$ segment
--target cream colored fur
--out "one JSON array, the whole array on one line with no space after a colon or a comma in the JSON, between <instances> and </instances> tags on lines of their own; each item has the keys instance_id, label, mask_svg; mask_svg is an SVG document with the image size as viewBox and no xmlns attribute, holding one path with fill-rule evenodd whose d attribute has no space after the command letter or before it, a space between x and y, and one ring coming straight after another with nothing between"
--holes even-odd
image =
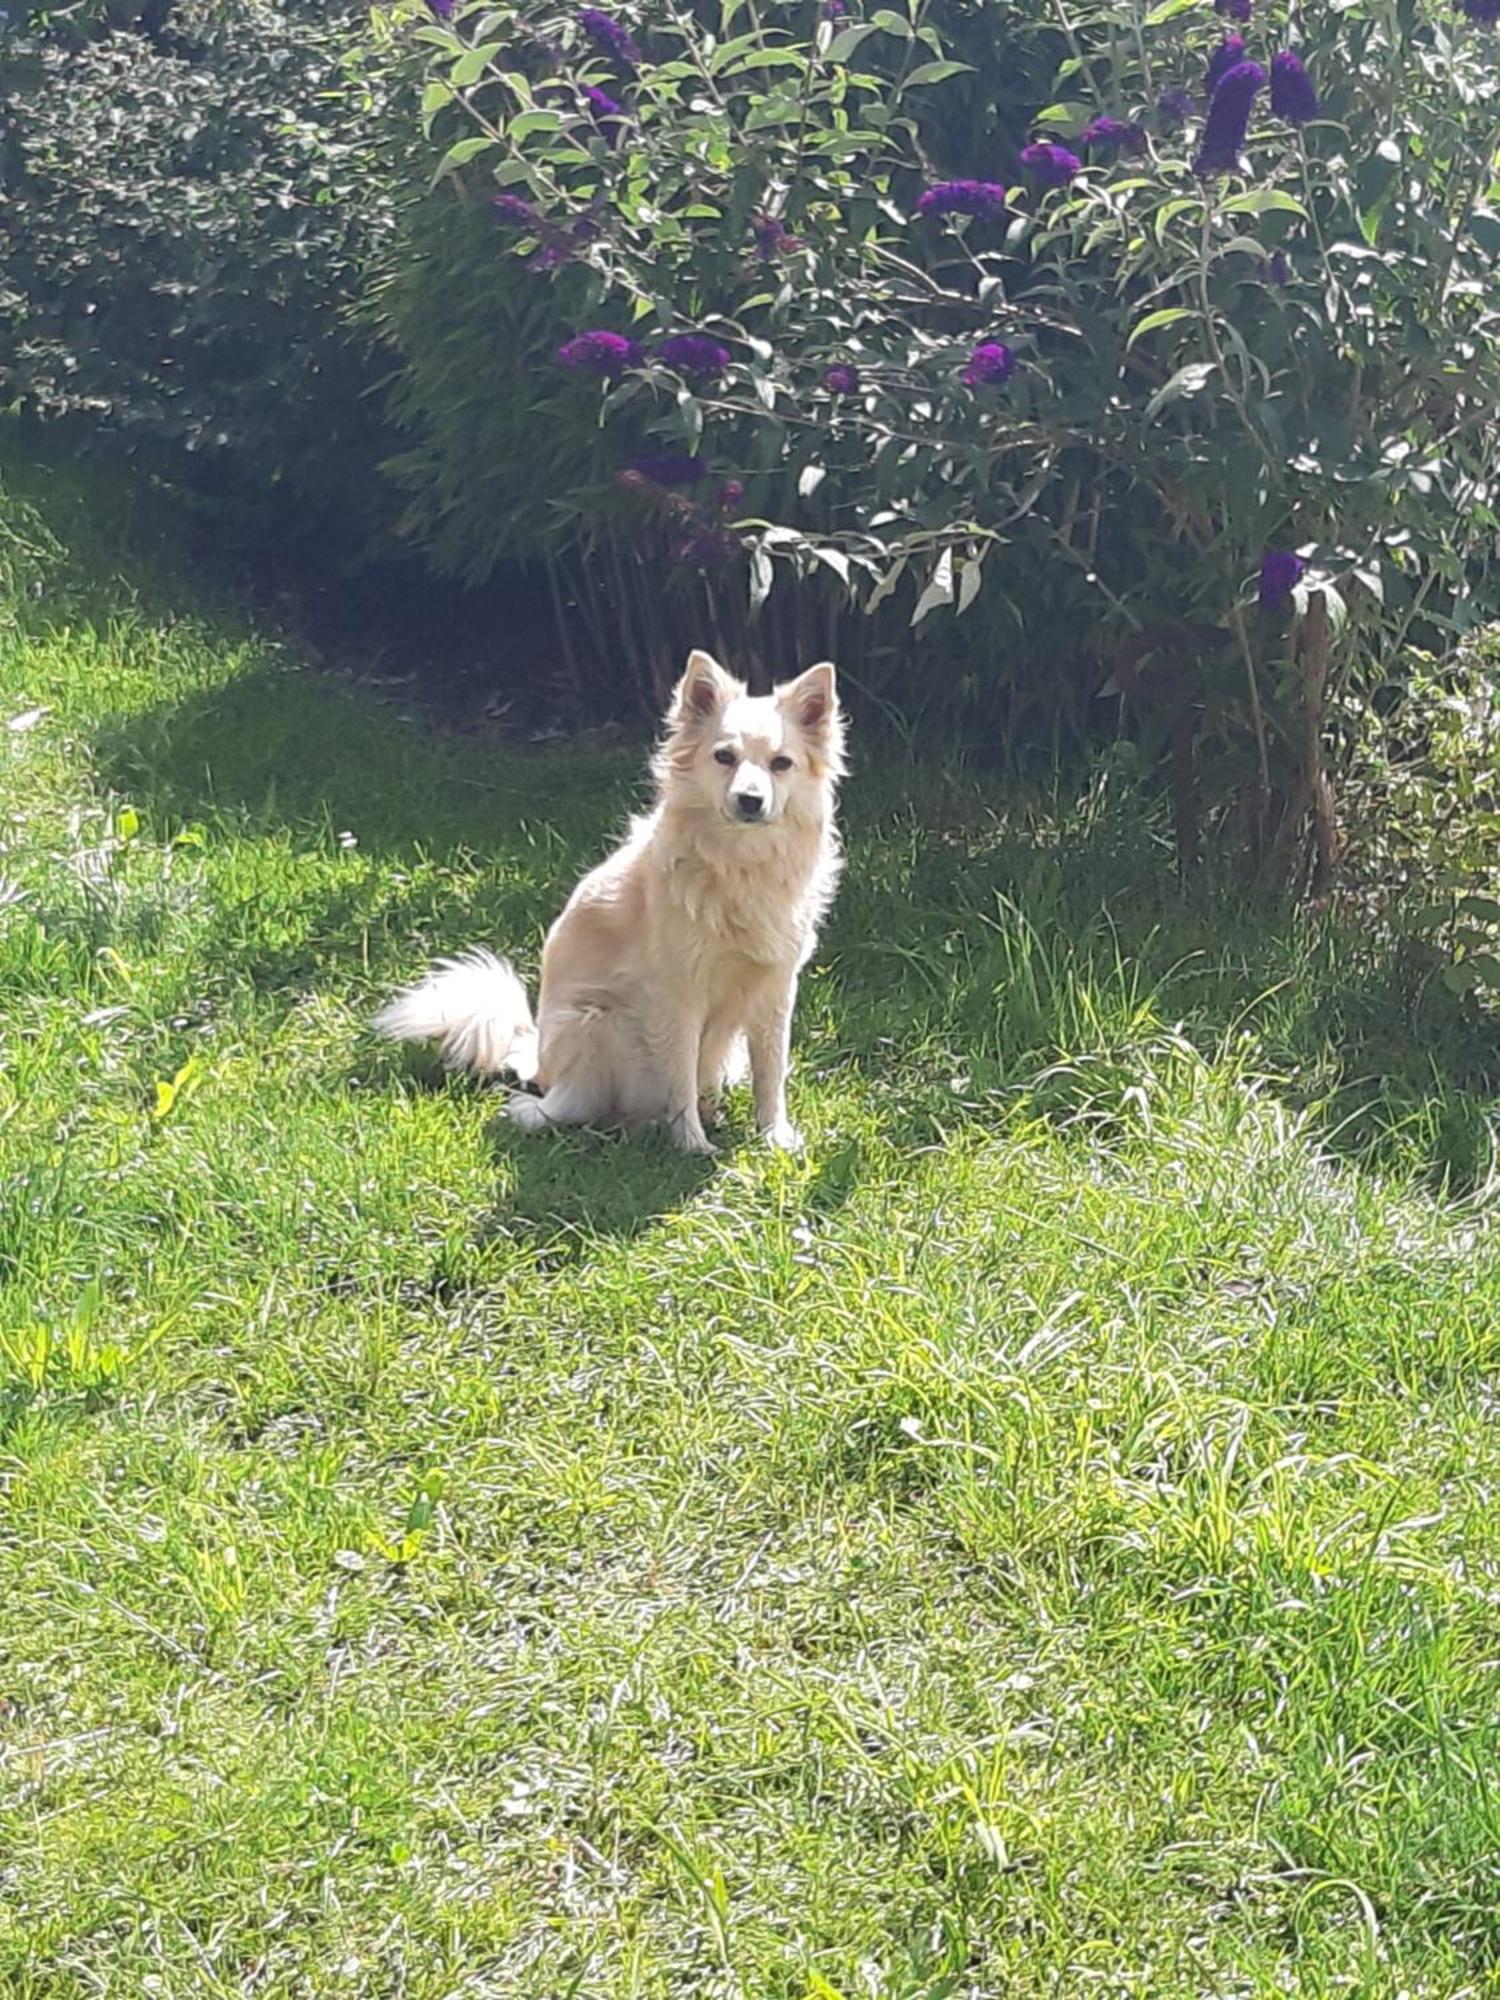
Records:
<instances>
[{"instance_id":1,"label":"cream colored fur","mask_svg":"<svg viewBox=\"0 0 1500 2000\"><path fill-rule=\"evenodd\" d=\"M536 1026L520 981L508 963L480 950L445 962L385 1008L374 1025L389 1038L437 1040L450 1066L534 1082L539 1095L514 1095L509 1113L526 1130L558 1125L663 1123L686 1151L712 1152L702 1120L722 1087L749 1066L758 1128L777 1147L800 1145L784 1101L789 1037L798 979L835 890L841 864L833 810L844 736L833 667L824 662L759 699L703 652L694 652L678 685L655 766L657 805L633 824L624 843L580 882L545 942Z\"/></svg>"}]
</instances>

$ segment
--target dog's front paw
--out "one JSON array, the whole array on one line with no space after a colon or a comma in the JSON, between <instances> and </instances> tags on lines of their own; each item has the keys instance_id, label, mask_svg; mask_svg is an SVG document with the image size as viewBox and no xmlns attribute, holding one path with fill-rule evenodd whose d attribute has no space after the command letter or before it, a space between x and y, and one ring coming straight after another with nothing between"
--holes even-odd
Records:
<instances>
[{"instance_id":1,"label":"dog's front paw","mask_svg":"<svg viewBox=\"0 0 1500 2000\"><path fill-rule=\"evenodd\" d=\"M765 1130L763 1136L767 1144L775 1149L792 1153L803 1151L804 1142L802 1136L796 1127L783 1118Z\"/></svg>"}]
</instances>

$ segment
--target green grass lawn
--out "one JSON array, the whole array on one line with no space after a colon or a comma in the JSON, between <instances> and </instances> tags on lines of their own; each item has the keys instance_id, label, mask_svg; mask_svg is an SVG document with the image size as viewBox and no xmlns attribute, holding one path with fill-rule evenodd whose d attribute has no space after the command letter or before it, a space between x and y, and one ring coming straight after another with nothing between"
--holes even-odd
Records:
<instances>
[{"instance_id":1,"label":"green grass lawn","mask_svg":"<svg viewBox=\"0 0 1500 2000\"><path fill-rule=\"evenodd\" d=\"M511 1136L490 1096L368 1036L371 1003L436 949L495 940L533 968L542 928L639 792L640 757L450 740L194 600L136 501L16 466L0 523L0 1140L0 1993L11 1996L733 1996L756 2000L1500 1994L1500 1262L1488 1182L1486 1044L1401 948L1350 921L1320 927L1177 891L1154 819L1103 785L1067 814L1024 811L953 778L858 770L849 787L850 872L800 1016L792 1104L810 1147L793 1161L749 1145L745 1104L718 1161L683 1161L653 1138Z\"/></svg>"}]
</instances>

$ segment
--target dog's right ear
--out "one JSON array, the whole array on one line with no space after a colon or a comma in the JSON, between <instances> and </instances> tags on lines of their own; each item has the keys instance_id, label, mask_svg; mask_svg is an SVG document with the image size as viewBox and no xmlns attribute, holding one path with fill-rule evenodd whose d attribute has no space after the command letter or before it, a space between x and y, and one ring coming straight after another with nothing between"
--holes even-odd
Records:
<instances>
[{"instance_id":1,"label":"dog's right ear","mask_svg":"<svg viewBox=\"0 0 1500 2000\"><path fill-rule=\"evenodd\" d=\"M740 689L740 685L705 651L695 650L690 653L685 671L675 691L671 718L679 725L706 721L718 715Z\"/></svg>"}]
</instances>

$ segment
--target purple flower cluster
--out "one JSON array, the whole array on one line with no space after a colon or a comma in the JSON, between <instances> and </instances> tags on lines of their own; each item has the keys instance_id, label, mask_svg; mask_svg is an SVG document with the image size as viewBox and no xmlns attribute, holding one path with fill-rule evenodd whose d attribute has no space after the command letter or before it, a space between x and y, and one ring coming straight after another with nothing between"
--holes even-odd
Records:
<instances>
[{"instance_id":1,"label":"purple flower cluster","mask_svg":"<svg viewBox=\"0 0 1500 2000\"><path fill-rule=\"evenodd\" d=\"M1210 56L1205 73L1205 88L1210 97L1229 70L1246 60L1247 46L1244 36L1230 34L1224 38Z\"/></svg>"},{"instance_id":2,"label":"purple flower cluster","mask_svg":"<svg viewBox=\"0 0 1500 2000\"><path fill-rule=\"evenodd\" d=\"M1180 85L1163 90L1157 101L1157 115L1163 126L1168 128L1179 126L1192 116L1195 106L1191 93Z\"/></svg>"},{"instance_id":3,"label":"purple flower cluster","mask_svg":"<svg viewBox=\"0 0 1500 2000\"><path fill-rule=\"evenodd\" d=\"M1131 123L1106 115L1099 115L1085 125L1080 135L1081 143L1102 150L1133 152L1141 150L1145 142L1145 132L1139 124Z\"/></svg>"},{"instance_id":4,"label":"purple flower cluster","mask_svg":"<svg viewBox=\"0 0 1500 2000\"><path fill-rule=\"evenodd\" d=\"M603 51L625 66L634 67L641 61L640 50L627 28L608 14L596 8L584 8L578 15L579 23L591 40Z\"/></svg>"},{"instance_id":5,"label":"purple flower cluster","mask_svg":"<svg viewBox=\"0 0 1500 2000\"><path fill-rule=\"evenodd\" d=\"M1003 385L1014 373L1017 363L1015 353L1001 341L982 342L974 348L962 377L964 384L971 387Z\"/></svg>"},{"instance_id":6,"label":"purple flower cluster","mask_svg":"<svg viewBox=\"0 0 1500 2000\"><path fill-rule=\"evenodd\" d=\"M977 216L997 216L1005 210L1008 191L1004 185L980 180L964 179L933 184L919 196L914 206L915 214L923 216L940 216L954 214Z\"/></svg>"},{"instance_id":7,"label":"purple flower cluster","mask_svg":"<svg viewBox=\"0 0 1500 2000\"><path fill-rule=\"evenodd\" d=\"M819 12L822 19L826 21L838 21L848 17L850 10L845 0L821 0Z\"/></svg>"},{"instance_id":8,"label":"purple flower cluster","mask_svg":"<svg viewBox=\"0 0 1500 2000\"><path fill-rule=\"evenodd\" d=\"M540 228L542 219L534 204L522 197L509 193L499 193L493 197L492 207L497 217L506 222L519 227Z\"/></svg>"},{"instance_id":9,"label":"purple flower cluster","mask_svg":"<svg viewBox=\"0 0 1500 2000\"><path fill-rule=\"evenodd\" d=\"M827 369L822 378L822 387L833 396L851 396L860 392L861 380L857 367L850 363L835 363Z\"/></svg>"},{"instance_id":10,"label":"purple flower cluster","mask_svg":"<svg viewBox=\"0 0 1500 2000\"><path fill-rule=\"evenodd\" d=\"M1288 285L1292 276L1292 268L1285 252L1278 250L1265 261L1262 272L1265 281L1274 286L1282 288Z\"/></svg>"},{"instance_id":11,"label":"purple flower cluster","mask_svg":"<svg viewBox=\"0 0 1500 2000\"><path fill-rule=\"evenodd\" d=\"M1300 58L1293 51L1285 50L1273 56L1270 68L1270 99L1273 112L1298 127L1319 117L1320 105L1316 91Z\"/></svg>"},{"instance_id":12,"label":"purple flower cluster","mask_svg":"<svg viewBox=\"0 0 1500 2000\"><path fill-rule=\"evenodd\" d=\"M430 10L435 17L445 21L451 17L454 11L456 0L426 0Z\"/></svg>"},{"instance_id":13,"label":"purple flower cluster","mask_svg":"<svg viewBox=\"0 0 1500 2000\"><path fill-rule=\"evenodd\" d=\"M596 375L602 379L615 379L628 367L640 366L644 358L639 344L609 330L590 330L574 336L559 348L556 358L559 364L567 368Z\"/></svg>"},{"instance_id":14,"label":"purple flower cluster","mask_svg":"<svg viewBox=\"0 0 1500 2000\"><path fill-rule=\"evenodd\" d=\"M1468 19L1482 25L1493 26L1500 22L1500 0L1459 0L1460 9Z\"/></svg>"},{"instance_id":15,"label":"purple flower cluster","mask_svg":"<svg viewBox=\"0 0 1500 2000\"><path fill-rule=\"evenodd\" d=\"M662 342L657 351L658 358L684 375L702 381L716 380L728 369L732 358L728 349L710 336L699 333L686 333L672 336Z\"/></svg>"},{"instance_id":16,"label":"purple flower cluster","mask_svg":"<svg viewBox=\"0 0 1500 2000\"><path fill-rule=\"evenodd\" d=\"M1306 562L1295 553L1287 550L1267 549L1264 553L1260 571L1258 597L1262 608L1273 611L1281 608L1290 600L1293 590L1305 572Z\"/></svg>"},{"instance_id":17,"label":"purple flower cluster","mask_svg":"<svg viewBox=\"0 0 1500 2000\"><path fill-rule=\"evenodd\" d=\"M529 231L539 239L539 247L527 260L528 269L547 271L555 269L567 262L579 245L592 239L599 232L596 218L589 214L580 215L566 227L556 224L526 198L510 193L500 193L492 197L492 210L500 221L512 227Z\"/></svg>"},{"instance_id":18,"label":"purple flower cluster","mask_svg":"<svg viewBox=\"0 0 1500 2000\"><path fill-rule=\"evenodd\" d=\"M1214 0L1214 11L1222 17L1242 24L1250 21L1253 11L1253 0Z\"/></svg>"},{"instance_id":19,"label":"purple flower cluster","mask_svg":"<svg viewBox=\"0 0 1500 2000\"><path fill-rule=\"evenodd\" d=\"M763 213L752 217L750 227L756 242L756 255L759 261L772 262L777 255L794 251L801 247L798 238L790 232L779 218Z\"/></svg>"},{"instance_id":20,"label":"purple flower cluster","mask_svg":"<svg viewBox=\"0 0 1500 2000\"><path fill-rule=\"evenodd\" d=\"M1073 152L1055 142L1039 141L1022 148L1019 155L1022 165L1047 188L1059 188L1071 181L1081 169L1083 163Z\"/></svg>"},{"instance_id":21,"label":"purple flower cluster","mask_svg":"<svg viewBox=\"0 0 1500 2000\"><path fill-rule=\"evenodd\" d=\"M1202 177L1232 172L1237 168L1255 98L1267 82L1267 73L1263 66L1253 60L1236 63L1220 80L1212 97L1194 170Z\"/></svg>"}]
</instances>

